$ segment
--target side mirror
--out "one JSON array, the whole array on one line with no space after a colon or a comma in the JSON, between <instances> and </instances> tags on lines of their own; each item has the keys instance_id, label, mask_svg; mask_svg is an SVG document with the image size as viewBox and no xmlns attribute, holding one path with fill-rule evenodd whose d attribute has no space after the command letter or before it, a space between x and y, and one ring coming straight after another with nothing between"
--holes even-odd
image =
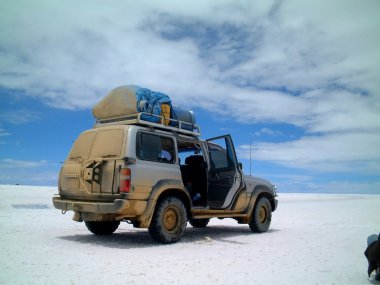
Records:
<instances>
[{"instance_id":1,"label":"side mirror","mask_svg":"<svg viewBox=\"0 0 380 285\"><path fill-rule=\"evenodd\" d=\"M243 165L240 161L238 164L239 169L242 170L243 170Z\"/></svg>"}]
</instances>

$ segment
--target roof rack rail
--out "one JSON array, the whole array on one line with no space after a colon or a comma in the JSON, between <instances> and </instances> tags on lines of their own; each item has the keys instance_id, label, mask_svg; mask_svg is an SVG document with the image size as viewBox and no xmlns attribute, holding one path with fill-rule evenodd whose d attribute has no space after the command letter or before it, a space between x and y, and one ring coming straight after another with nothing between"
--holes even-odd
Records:
<instances>
[{"instance_id":1,"label":"roof rack rail","mask_svg":"<svg viewBox=\"0 0 380 285\"><path fill-rule=\"evenodd\" d=\"M201 133L198 125L174 119L149 113L142 112L134 114L125 116L120 116L103 119L97 119L94 125L94 128L115 125L136 125L147 126L163 130L172 131L186 135L196 136L200 136ZM150 118L157 118L158 123L149 121L141 117Z\"/></svg>"}]
</instances>

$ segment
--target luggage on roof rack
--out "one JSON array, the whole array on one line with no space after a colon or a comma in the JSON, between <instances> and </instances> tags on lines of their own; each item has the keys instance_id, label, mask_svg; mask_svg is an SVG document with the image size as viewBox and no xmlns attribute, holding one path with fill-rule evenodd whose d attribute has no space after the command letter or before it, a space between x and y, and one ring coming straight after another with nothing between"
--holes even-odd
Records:
<instances>
[{"instance_id":1,"label":"luggage on roof rack","mask_svg":"<svg viewBox=\"0 0 380 285\"><path fill-rule=\"evenodd\" d=\"M93 114L97 121L95 125L98 127L105 124L138 124L147 125L159 128L169 129L178 131L179 130L187 134L197 135L201 134L199 128L196 124L194 115L190 111L172 106L170 97L163 93L152 91L146 88L142 88L134 85L125 85L113 89L98 103L93 107Z\"/></svg>"},{"instance_id":2,"label":"luggage on roof rack","mask_svg":"<svg viewBox=\"0 0 380 285\"><path fill-rule=\"evenodd\" d=\"M155 92L148 89L139 87L134 85L126 85L124 86L120 86L112 90L98 103L93 107L93 114L96 119L104 119L135 114L142 112L153 115L170 115L171 101L168 95L159 92ZM145 120L150 121L157 122L158 118L146 116ZM164 104L164 108L160 107ZM163 109L165 113L161 113Z\"/></svg>"}]
</instances>

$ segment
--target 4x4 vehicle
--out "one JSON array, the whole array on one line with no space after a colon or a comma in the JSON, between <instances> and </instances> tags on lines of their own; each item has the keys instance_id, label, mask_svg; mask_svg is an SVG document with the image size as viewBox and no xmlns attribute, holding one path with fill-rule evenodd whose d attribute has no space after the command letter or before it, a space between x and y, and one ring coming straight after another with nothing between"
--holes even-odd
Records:
<instances>
[{"instance_id":1,"label":"4x4 vehicle","mask_svg":"<svg viewBox=\"0 0 380 285\"><path fill-rule=\"evenodd\" d=\"M183 234L188 221L194 227L205 227L211 218L233 218L239 223L248 224L252 232L266 232L270 226L272 213L277 207L275 186L262 179L243 175L242 166L238 163L232 139L227 135L207 140L200 140L198 127L191 131L180 126L187 123L177 121L176 127L141 120L142 113L129 117L98 121L93 128L82 133L75 142L61 170L59 180L59 194L53 197L54 206L63 212L74 211L73 220L83 222L92 233L101 235L112 234L118 227L121 221L127 221L139 228L148 228L153 239L161 243L172 243L178 241Z\"/></svg>"}]
</instances>

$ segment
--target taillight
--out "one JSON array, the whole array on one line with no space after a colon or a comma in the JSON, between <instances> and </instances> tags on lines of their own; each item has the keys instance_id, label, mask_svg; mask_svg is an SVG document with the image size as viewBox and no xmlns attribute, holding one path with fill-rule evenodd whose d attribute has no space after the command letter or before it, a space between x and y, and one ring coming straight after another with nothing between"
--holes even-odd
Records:
<instances>
[{"instance_id":1,"label":"taillight","mask_svg":"<svg viewBox=\"0 0 380 285\"><path fill-rule=\"evenodd\" d=\"M119 189L120 193L128 193L130 192L131 180L131 170L128 168L123 168L120 170L120 174Z\"/></svg>"}]
</instances>

